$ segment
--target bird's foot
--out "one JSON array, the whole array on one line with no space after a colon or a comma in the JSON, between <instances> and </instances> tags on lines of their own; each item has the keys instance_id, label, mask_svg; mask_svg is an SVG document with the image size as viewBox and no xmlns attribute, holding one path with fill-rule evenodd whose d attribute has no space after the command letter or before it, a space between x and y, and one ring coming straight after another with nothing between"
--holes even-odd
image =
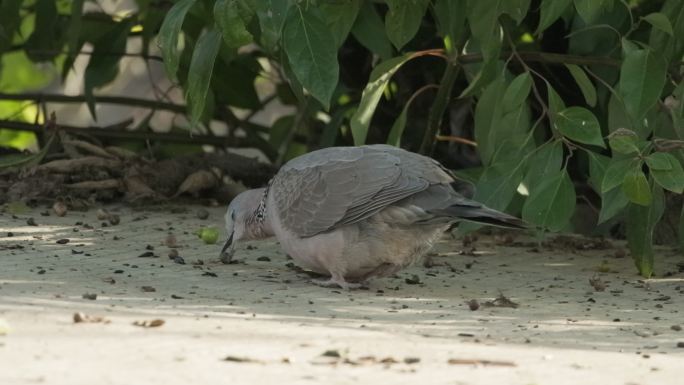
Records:
<instances>
[{"instance_id":1,"label":"bird's foot","mask_svg":"<svg viewBox=\"0 0 684 385\"><path fill-rule=\"evenodd\" d=\"M312 283L318 286L329 288L336 288L338 287L348 291L358 289L362 289L367 288L367 284L364 282L357 283L353 283L345 281L343 277L336 277L334 276L327 280L311 280L311 284Z\"/></svg>"}]
</instances>

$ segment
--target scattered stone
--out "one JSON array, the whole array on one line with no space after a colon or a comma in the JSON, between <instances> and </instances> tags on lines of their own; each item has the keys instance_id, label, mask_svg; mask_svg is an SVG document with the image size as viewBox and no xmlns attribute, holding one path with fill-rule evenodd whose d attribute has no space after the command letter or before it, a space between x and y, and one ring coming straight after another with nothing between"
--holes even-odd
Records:
<instances>
[{"instance_id":1,"label":"scattered stone","mask_svg":"<svg viewBox=\"0 0 684 385\"><path fill-rule=\"evenodd\" d=\"M143 292L156 292L156 289L154 287L150 286L142 286L141 288Z\"/></svg>"},{"instance_id":2,"label":"scattered stone","mask_svg":"<svg viewBox=\"0 0 684 385\"><path fill-rule=\"evenodd\" d=\"M97 298L97 294L93 293L86 293L82 295L82 298L85 299L92 300L96 300Z\"/></svg>"},{"instance_id":3,"label":"scattered stone","mask_svg":"<svg viewBox=\"0 0 684 385\"><path fill-rule=\"evenodd\" d=\"M120 219L119 215L113 214L108 218L109 223L114 226L118 225L120 223Z\"/></svg>"},{"instance_id":4,"label":"scattered stone","mask_svg":"<svg viewBox=\"0 0 684 385\"><path fill-rule=\"evenodd\" d=\"M33 226L38 226L38 224L36 223L34 218L33 217L29 217L31 218L28 218L26 222L28 224L26 225Z\"/></svg>"},{"instance_id":5,"label":"scattered stone","mask_svg":"<svg viewBox=\"0 0 684 385\"><path fill-rule=\"evenodd\" d=\"M64 217L67 213L67 207L64 203L60 201L56 201L53 205L52 208L53 212L59 217Z\"/></svg>"},{"instance_id":6,"label":"scattered stone","mask_svg":"<svg viewBox=\"0 0 684 385\"><path fill-rule=\"evenodd\" d=\"M169 259L175 260L174 259L179 257L179 254L177 250L175 249L171 249L168 254Z\"/></svg>"},{"instance_id":7,"label":"scattered stone","mask_svg":"<svg viewBox=\"0 0 684 385\"><path fill-rule=\"evenodd\" d=\"M55 242L58 244L66 244L70 242L70 240L65 238L64 239L60 239Z\"/></svg>"},{"instance_id":8,"label":"scattered stone","mask_svg":"<svg viewBox=\"0 0 684 385\"><path fill-rule=\"evenodd\" d=\"M257 258L257 261L268 262L272 260L268 257L266 256L262 256Z\"/></svg>"},{"instance_id":9,"label":"scattered stone","mask_svg":"<svg viewBox=\"0 0 684 385\"><path fill-rule=\"evenodd\" d=\"M479 302L475 299L472 299L466 302L468 304L469 308L471 311L475 311L479 309L480 307L480 306Z\"/></svg>"},{"instance_id":10,"label":"scattered stone","mask_svg":"<svg viewBox=\"0 0 684 385\"><path fill-rule=\"evenodd\" d=\"M422 282L419 276L414 274L412 277L408 278L405 279L405 283L412 285L421 284Z\"/></svg>"},{"instance_id":11,"label":"scattered stone","mask_svg":"<svg viewBox=\"0 0 684 385\"><path fill-rule=\"evenodd\" d=\"M602 281L600 277L597 275L589 279L589 282L596 292L604 292L607 286L606 283Z\"/></svg>"},{"instance_id":12,"label":"scattered stone","mask_svg":"<svg viewBox=\"0 0 684 385\"><path fill-rule=\"evenodd\" d=\"M678 325L673 325L669 328L672 330L677 331L682 331L682 326Z\"/></svg>"},{"instance_id":13,"label":"scattered stone","mask_svg":"<svg viewBox=\"0 0 684 385\"><path fill-rule=\"evenodd\" d=\"M218 277L216 273L211 272L207 271L206 271L202 273L202 276L217 277Z\"/></svg>"},{"instance_id":14,"label":"scattered stone","mask_svg":"<svg viewBox=\"0 0 684 385\"><path fill-rule=\"evenodd\" d=\"M420 362L420 358L416 357L408 357L404 358L404 363L409 364L415 364Z\"/></svg>"},{"instance_id":15,"label":"scattered stone","mask_svg":"<svg viewBox=\"0 0 684 385\"><path fill-rule=\"evenodd\" d=\"M146 258L153 257L154 255L154 253L150 251L147 251L143 253L139 255L138 254L138 258Z\"/></svg>"},{"instance_id":16,"label":"scattered stone","mask_svg":"<svg viewBox=\"0 0 684 385\"><path fill-rule=\"evenodd\" d=\"M167 247L171 248L175 248L178 247L176 238L173 234L169 234L166 238L164 243Z\"/></svg>"},{"instance_id":17,"label":"scattered stone","mask_svg":"<svg viewBox=\"0 0 684 385\"><path fill-rule=\"evenodd\" d=\"M340 358L341 358L341 354L336 350L328 350L321 354L321 356L325 357Z\"/></svg>"},{"instance_id":18,"label":"scattered stone","mask_svg":"<svg viewBox=\"0 0 684 385\"><path fill-rule=\"evenodd\" d=\"M173 262L179 264L185 265L186 263L183 257L179 256L175 256L177 257L173 258Z\"/></svg>"},{"instance_id":19,"label":"scattered stone","mask_svg":"<svg viewBox=\"0 0 684 385\"><path fill-rule=\"evenodd\" d=\"M209 216L209 212L206 210L202 208L202 209L197 210L196 215L198 219L202 220L206 220Z\"/></svg>"}]
</instances>

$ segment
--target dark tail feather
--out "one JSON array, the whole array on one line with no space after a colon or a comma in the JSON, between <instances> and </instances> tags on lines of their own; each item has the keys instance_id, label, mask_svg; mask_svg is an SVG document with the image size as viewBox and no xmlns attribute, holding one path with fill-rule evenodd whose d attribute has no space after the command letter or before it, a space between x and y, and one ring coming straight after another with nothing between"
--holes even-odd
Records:
<instances>
[{"instance_id":1,"label":"dark tail feather","mask_svg":"<svg viewBox=\"0 0 684 385\"><path fill-rule=\"evenodd\" d=\"M443 215L481 224L516 229L526 229L530 227L527 224L518 218L505 213L482 206L478 207L474 206L455 205L442 209L429 211L436 215Z\"/></svg>"}]
</instances>

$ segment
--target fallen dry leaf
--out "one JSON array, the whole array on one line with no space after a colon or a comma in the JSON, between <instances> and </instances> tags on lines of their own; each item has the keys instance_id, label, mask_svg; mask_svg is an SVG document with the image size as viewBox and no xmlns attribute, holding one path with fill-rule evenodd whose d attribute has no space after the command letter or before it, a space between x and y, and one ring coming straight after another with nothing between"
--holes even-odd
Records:
<instances>
[{"instance_id":1,"label":"fallen dry leaf","mask_svg":"<svg viewBox=\"0 0 684 385\"><path fill-rule=\"evenodd\" d=\"M602 281L600 277L596 274L595 276L589 279L589 284L593 287L595 291L599 291L600 292L605 291L606 287L607 287L606 283Z\"/></svg>"},{"instance_id":2,"label":"fallen dry leaf","mask_svg":"<svg viewBox=\"0 0 684 385\"><path fill-rule=\"evenodd\" d=\"M81 312L77 312L73 314L73 322L76 323L110 323L111 321L103 317L99 316L91 316Z\"/></svg>"},{"instance_id":3,"label":"fallen dry leaf","mask_svg":"<svg viewBox=\"0 0 684 385\"><path fill-rule=\"evenodd\" d=\"M155 319L153 320L137 321L133 322L133 325L148 328L159 327L165 324L165 321L161 319Z\"/></svg>"},{"instance_id":4,"label":"fallen dry leaf","mask_svg":"<svg viewBox=\"0 0 684 385\"><path fill-rule=\"evenodd\" d=\"M453 365L475 365L492 366L496 366L513 367L518 366L514 363L509 361L485 360L479 359L459 359L453 358L448 360L448 364Z\"/></svg>"},{"instance_id":5,"label":"fallen dry leaf","mask_svg":"<svg viewBox=\"0 0 684 385\"><path fill-rule=\"evenodd\" d=\"M246 357L242 357L234 356L229 355L224 358L223 361L233 362L240 363L265 363L262 361Z\"/></svg>"},{"instance_id":6,"label":"fallen dry leaf","mask_svg":"<svg viewBox=\"0 0 684 385\"><path fill-rule=\"evenodd\" d=\"M486 307L504 307L515 308L519 307L519 304L514 302L505 296L501 292L498 297L495 300L491 301L486 301L483 305Z\"/></svg>"}]
</instances>

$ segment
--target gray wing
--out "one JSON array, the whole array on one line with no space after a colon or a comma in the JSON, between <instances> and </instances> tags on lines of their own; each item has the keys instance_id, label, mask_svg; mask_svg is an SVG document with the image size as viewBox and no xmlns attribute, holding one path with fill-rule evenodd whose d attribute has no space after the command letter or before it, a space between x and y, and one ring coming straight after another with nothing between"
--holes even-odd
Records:
<instances>
[{"instance_id":1,"label":"gray wing","mask_svg":"<svg viewBox=\"0 0 684 385\"><path fill-rule=\"evenodd\" d=\"M286 164L274 178L271 188L280 220L287 229L302 237L307 237L368 218L389 205L425 190L432 184L446 184L453 181L453 177L446 172L432 159L389 146L377 145L356 147L338 147L319 150L294 159Z\"/></svg>"}]
</instances>

